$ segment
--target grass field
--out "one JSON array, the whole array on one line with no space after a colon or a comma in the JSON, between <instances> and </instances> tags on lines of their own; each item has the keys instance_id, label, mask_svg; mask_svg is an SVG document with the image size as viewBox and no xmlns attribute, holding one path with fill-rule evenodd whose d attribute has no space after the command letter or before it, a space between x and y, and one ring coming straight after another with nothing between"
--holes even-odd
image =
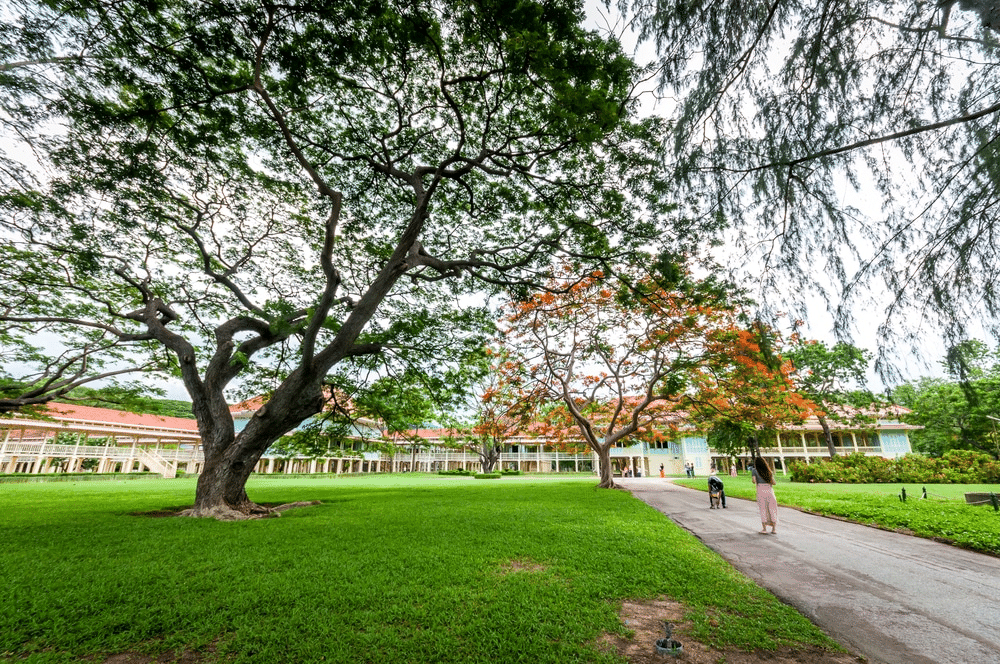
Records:
<instances>
[{"instance_id":1,"label":"grass field","mask_svg":"<svg viewBox=\"0 0 1000 664\"><path fill-rule=\"evenodd\" d=\"M890 529L907 531L920 536L943 540L965 548L1000 556L1000 514L987 506L972 506L965 503L965 492L995 492L1000 496L1000 485L911 484L821 484L793 483L779 477L775 491L779 504L796 507L819 514L839 516L854 521ZM736 477L722 476L727 496L754 499L755 491L748 475ZM674 480L679 484L707 491L707 478ZM907 498L905 502L899 498L905 487ZM928 498L920 499L926 486Z\"/></svg>"},{"instance_id":2,"label":"grass field","mask_svg":"<svg viewBox=\"0 0 1000 664\"><path fill-rule=\"evenodd\" d=\"M711 646L750 649L816 645L836 649L809 621L750 582L661 514L621 491L595 491L593 477L574 480L511 478L491 482L428 476L383 476L354 479L253 479L247 489L260 502L322 501L321 505L288 511L281 518L235 523L132 515L191 503L195 487L192 479L5 485L0 489L0 661L33 664L44 662L101 662L115 653L203 652L203 661L250 662L621 662L595 645L600 633L628 633L617 614L624 598L669 597L683 602L696 639Z\"/></svg>"}]
</instances>

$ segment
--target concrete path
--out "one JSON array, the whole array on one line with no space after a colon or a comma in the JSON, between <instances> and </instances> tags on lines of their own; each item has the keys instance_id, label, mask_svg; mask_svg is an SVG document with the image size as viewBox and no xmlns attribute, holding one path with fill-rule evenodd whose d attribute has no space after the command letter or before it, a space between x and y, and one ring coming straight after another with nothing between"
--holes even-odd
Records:
<instances>
[{"instance_id":1,"label":"concrete path","mask_svg":"<svg viewBox=\"0 0 1000 664\"><path fill-rule=\"evenodd\" d=\"M1000 558L977 554L927 540L804 513L780 506L777 535L762 535L756 502L729 498L727 509L709 510L707 493L681 487L659 478L626 478L619 482L635 496L670 517L741 571L808 617L843 647L867 657L873 664L1000 664ZM781 505L780 484L775 492Z\"/></svg>"}]
</instances>

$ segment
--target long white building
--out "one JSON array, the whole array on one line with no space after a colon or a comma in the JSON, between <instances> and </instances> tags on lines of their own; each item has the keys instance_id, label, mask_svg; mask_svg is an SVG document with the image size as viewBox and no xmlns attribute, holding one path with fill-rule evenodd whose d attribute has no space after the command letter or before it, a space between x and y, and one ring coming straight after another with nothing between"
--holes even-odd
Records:
<instances>
[{"instance_id":1,"label":"long white building","mask_svg":"<svg viewBox=\"0 0 1000 664\"><path fill-rule=\"evenodd\" d=\"M749 455L734 460L710 448L704 434L692 430L660 443L641 442L613 448L611 454L615 474L620 474L625 466L639 471L644 476L658 474L661 463L667 475L684 474L685 464L693 464L696 474L707 475L713 466L726 472L734 461L742 471L750 463ZM829 421L838 455L855 453L888 458L896 458L912 452L908 432L920 428L902 423L898 418L906 410L897 408L885 412L870 429L850 426ZM574 455L558 452L543 439L525 436L508 440L501 455L501 468L531 472L596 471L597 455L590 452ZM760 454L773 462L775 468L784 474L792 461L810 462L815 459L828 458L829 452L821 425L815 416L801 425L789 426L769 440L760 440ZM425 446L419 458L428 460L421 469L432 470L462 467L444 443L447 431L429 429L415 432Z\"/></svg>"},{"instance_id":2,"label":"long white building","mask_svg":"<svg viewBox=\"0 0 1000 664\"><path fill-rule=\"evenodd\" d=\"M114 473L152 472L173 478L180 472L197 475L205 461L195 420L129 413L110 409L52 404L45 420L16 417L0 419L0 474L33 474L77 472ZM362 440L382 437L376 422L360 422L356 438L322 456L283 455L270 451L260 459L255 472L267 474L330 474L384 472L432 472L458 469L479 470L480 462L476 452L449 444L444 430L419 429L407 440L383 440L382 451L370 451ZM661 463L667 474L683 474L685 464L693 464L696 474L705 475L713 465L725 472L734 460L741 469L747 465L748 458L732 460L709 448L705 436L694 430L660 443L641 442L612 449L612 462L618 475L626 465L646 475L658 473ZM525 436L508 439L501 453L500 468L542 473L596 472L597 460L593 452L571 453L560 451L541 438ZM898 421L899 411L893 411L868 430L832 424L838 452L897 458L911 451L908 431L918 428ZM800 426L789 426L771 440L761 440L761 455L773 460L776 469L785 473L790 461L808 461L829 456L820 425L814 418ZM260 404L252 400L232 407L237 431L241 430Z\"/></svg>"}]
</instances>

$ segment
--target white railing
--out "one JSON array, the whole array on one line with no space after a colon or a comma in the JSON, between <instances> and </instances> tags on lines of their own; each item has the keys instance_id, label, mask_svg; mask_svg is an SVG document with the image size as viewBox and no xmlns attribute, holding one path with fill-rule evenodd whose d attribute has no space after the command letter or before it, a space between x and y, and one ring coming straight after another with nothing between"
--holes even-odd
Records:
<instances>
[{"instance_id":1,"label":"white railing","mask_svg":"<svg viewBox=\"0 0 1000 664\"><path fill-rule=\"evenodd\" d=\"M201 439L197 430L186 431L165 425L158 426L120 422L106 422L57 416L49 420L34 420L22 418L3 419L2 423L5 430L22 430L36 432L40 431L69 432L87 432L101 436L116 436L123 435L131 438L137 435L145 435L153 439L160 438L176 441L193 442Z\"/></svg>"},{"instance_id":2,"label":"white railing","mask_svg":"<svg viewBox=\"0 0 1000 664\"><path fill-rule=\"evenodd\" d=\"M510 462L525 463L536 462L540 464L550 464L554 462L590 462L593 458L591 453L573 455L565 453L549 452L505 452L500 455L500 463ZM470 464L480 464L480 458L477 454L469 453L434 451L423 451L416 454L408 453L397 453L394 457L394 461L407 463L413 460L418 464L437 463L455 463L464 462ZM382 461L387 461L388 457L382 457Z\"/></svg>"},{"instance_id":3,"label":"white railing","mask_svg":"<svg viewBox=\"0 0 1000 664\"><path fill-rule=\"evenodd\" d=\"M58 458L66 457L89 458L112 458L116 460L124 460L137 457L141 451L148 448L138 447L134 449L130 446L105 446L67 445L43 443L9 442L3 449L3 457L25 457L40 456ZM157 451L163 459L173 461L183 461L198 460L202 456L200 450L196 453L191 449L161 449Z\"/></svg>"},{"instance_id":4,"label":"white railing","mask_svg":"<svg viewBox=\"0 0 1000 664\"><path fill-rule=\"evenodd\" d=\"M816 446L787 446L783 445L781 449L774 447L761 447L759 451L762 455L773 456L783 455L788 456L807 455L811 457L818 456L829 456L829 448L824 444ZM859 445L857 450L852 446L836 446L835 448L838 454L851 454L856 451L864 454L881 455L883 449L879 446L863 446Z\"/></svg>"}]
</instances>

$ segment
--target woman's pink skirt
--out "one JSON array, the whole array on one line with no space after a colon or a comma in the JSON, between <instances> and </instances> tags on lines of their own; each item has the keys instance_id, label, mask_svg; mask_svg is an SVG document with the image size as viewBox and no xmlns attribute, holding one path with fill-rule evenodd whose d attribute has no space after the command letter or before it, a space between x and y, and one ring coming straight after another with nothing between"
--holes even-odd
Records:
<instances>
[{"instance_id":1,"label":"woman's pink skirt","mask_svg":"<svg viewBox=\"0 0 1000 664\"><path fill-rule=\"evenodd\" d=\"M777 522L777 504L772 485L762 482L756 484L756 498L758 505L762 524L766 525L775 526Z\"/></svg>"}]
</instances>

